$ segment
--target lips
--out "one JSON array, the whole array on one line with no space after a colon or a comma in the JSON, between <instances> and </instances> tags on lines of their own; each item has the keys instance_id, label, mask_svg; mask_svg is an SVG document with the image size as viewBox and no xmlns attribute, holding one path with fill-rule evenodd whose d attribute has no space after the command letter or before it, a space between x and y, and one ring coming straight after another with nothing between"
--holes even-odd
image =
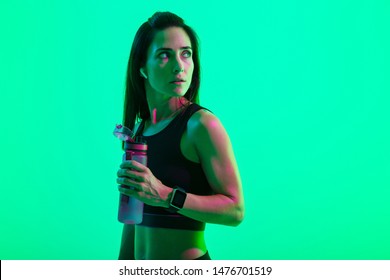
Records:
<instances>
[{"instance_id":1,"label":"lips","mask_svg":"<svg viewBox=\"0 0 390 280\"><path fill-rule=\"evenodd\" d=\"M177 75L173 78L175 79L170 82L172 85L173 83L178 84L185 82L185 81L182 77L181 75Z\"/></svg>"},{"instance_id":2,"label":"lips","mask_svg":"<svg viewBox=\"0 0 390 280\"><path fill-rule=\"evenodd\" d=\"M176 79L170 82L171 83L182 83L186 81L182 79L181 79Z\"/></svg>"}]
</instances>

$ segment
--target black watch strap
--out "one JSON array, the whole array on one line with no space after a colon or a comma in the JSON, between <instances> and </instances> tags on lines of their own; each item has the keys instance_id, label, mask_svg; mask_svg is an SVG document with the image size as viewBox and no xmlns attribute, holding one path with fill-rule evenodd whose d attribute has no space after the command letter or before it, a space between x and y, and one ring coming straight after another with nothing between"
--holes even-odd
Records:
<instances>
[{"instance_id":1,"label":"black watch strap","mask_svg":"<svg viewBox=\"0 0 390 280\"><path fill-rule=\"evenodd\" d=\"M168 211L172 213L174 213L182 209L187 196L187 194L185 190L179 187L175 187L177 188L174 188L172 194L169 205Z\"/></svg>"}]
</instances>

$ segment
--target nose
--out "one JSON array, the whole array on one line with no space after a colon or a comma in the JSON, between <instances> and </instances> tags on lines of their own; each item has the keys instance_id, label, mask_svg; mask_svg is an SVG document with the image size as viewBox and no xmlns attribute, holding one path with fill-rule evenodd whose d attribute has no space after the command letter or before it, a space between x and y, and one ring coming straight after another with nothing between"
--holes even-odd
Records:
<instances>
[{"instance_id":1,"label":"nose","mask_svg":"<svg viewBox=\"0 0 390 280\"><path fill-rule=\"evenodd\" d=\"M184 67L183 63L180 58L176 58L174 68L173 66L173 71L175 74L180 73L184 71Z\"/></svg>"}]
</instances>

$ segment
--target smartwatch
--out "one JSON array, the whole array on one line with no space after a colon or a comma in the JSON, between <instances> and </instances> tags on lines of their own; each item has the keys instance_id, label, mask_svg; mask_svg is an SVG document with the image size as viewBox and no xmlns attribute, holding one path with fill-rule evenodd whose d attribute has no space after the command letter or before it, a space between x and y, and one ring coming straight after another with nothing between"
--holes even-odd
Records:
<instances>
[{"instance_id":1,"label":"smartwatch","mask_svg":"<svg viewBox=\"0 0 390 280\"><path fill-rule=\"evenodd\" d=\"M169 205L168 211L174 213L182 209L187 196L187 194L185 190L179 187L175 187L173 191Z\"/></svg>"}]
</instances>

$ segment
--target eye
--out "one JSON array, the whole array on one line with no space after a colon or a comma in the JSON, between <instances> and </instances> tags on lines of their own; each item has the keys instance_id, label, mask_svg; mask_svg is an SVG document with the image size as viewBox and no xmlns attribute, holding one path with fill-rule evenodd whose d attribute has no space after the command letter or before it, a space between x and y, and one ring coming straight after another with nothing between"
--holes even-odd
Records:
<instances>
[{"instance_id":1,"label":"eye","mask_svg":"<svg viewBox=\"0 0 390 280\"><path fill-rule=\"evenodd\" d=\"M182 55L187 58L191 57L192 56L192 52L187 50L183 52Z\"/></svg>"},{"instance_id":2,"label":"eye","mask_svg":"<svg viewBox=\"0 0 390 280\"><path fill-rule=\"evenodd\" d=\"M158 57L162 59L168 58L169 56L168 52L162 52L158 54Z\"/></svg>"}]
</instances>

